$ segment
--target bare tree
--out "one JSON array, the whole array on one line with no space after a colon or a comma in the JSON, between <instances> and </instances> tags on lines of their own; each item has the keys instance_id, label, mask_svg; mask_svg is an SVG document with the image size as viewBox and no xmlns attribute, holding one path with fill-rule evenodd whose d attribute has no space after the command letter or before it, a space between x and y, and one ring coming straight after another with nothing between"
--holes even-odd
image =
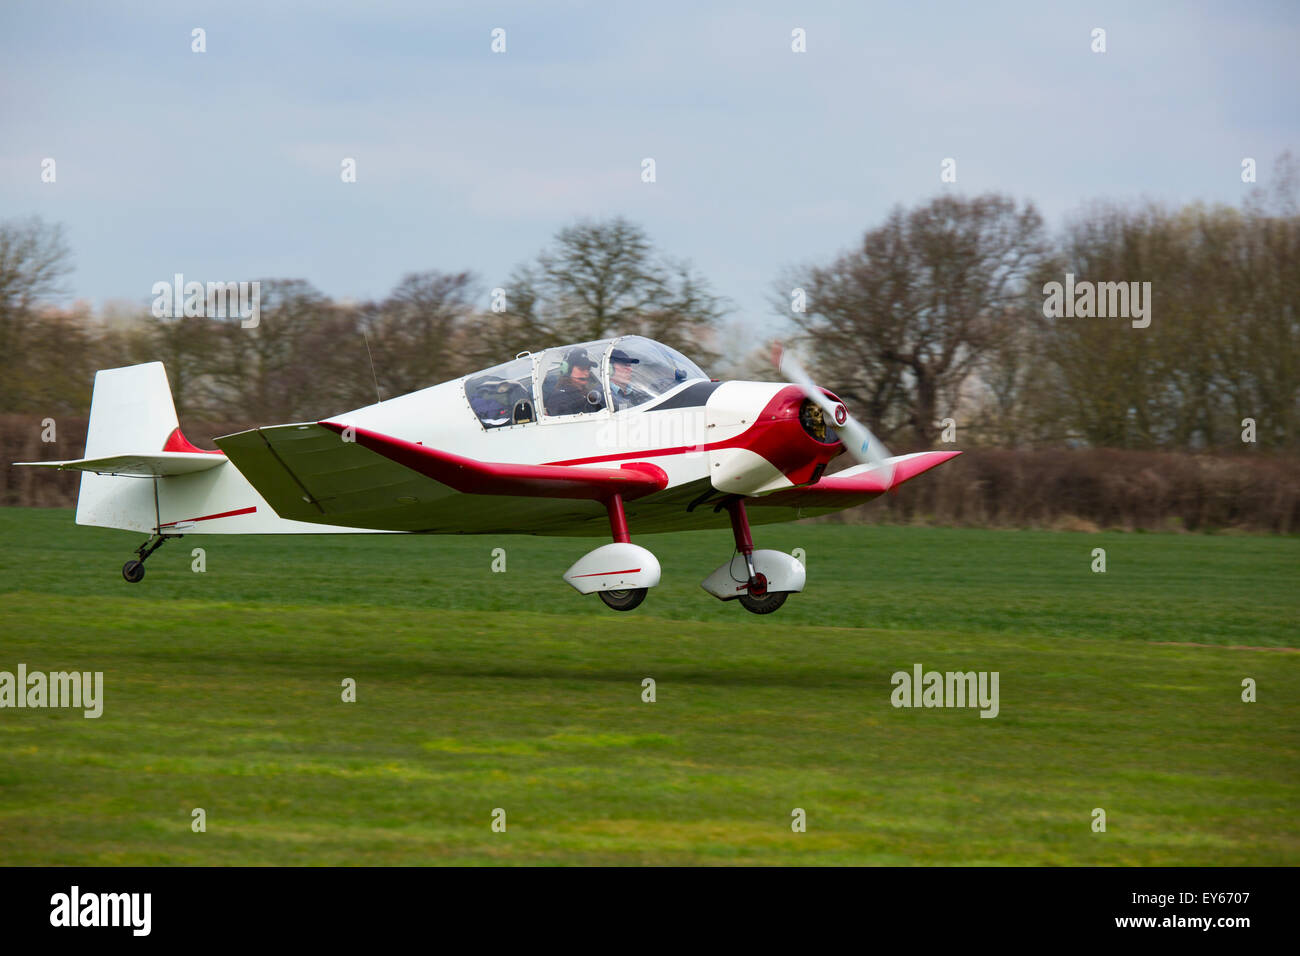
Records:
<instances>
[{"instance_id":1,"label":"bare tree","mask_svg":"<svg viewBox=\"0 0 1300 956\"><path fill-rule=\"evenodd\" d=\"M361 311L362 327L366 330L380 388L385 398L421 389L472 371L480 361L479 349L469 347L471 328L476 324L474 300L479 292L477 278L470 272L449 273L428 271L406 275L384 302L367 304Z\"/></svg>"},{"instance_id":2,"label":"bare tree","mask_svg":"<svg viewBox=\"0 0 1300 956\"><path fill-rule=\"evenodd\" d=\"M217 418L242 417L264 422L281 422L327 414L334 409L320 406L316 384L332 381L331 366L336 350L323 347L318 332L321 321L331 312L332 302L304 280L264 279L260 281L260 313L257 327L244 328L238 315L222 320L204 320L215 333L210 360L204 365L205 401L209 413ZM176 325L178 335L185 327Z\"/></svg>"},{"instance_id":3,"label":"bare tree","mask_svg":"<svg viewBox=\"0 0 1300 956\"><path fill-rule=\"evenodd\" d=\"M39 298L63 291L60 280L72 270L69 250L64 240L62 225L47 224L37 216L26 220L0 222L0 315L30 309Z\"/></svg>"},{"instance_id":4,"label":"bare tree","mask_svg":"<svg viewBox=\"0 0 1300 956\"><path fill-rule=\"evenodd\" d=\"M1274 196L1275 208L1253 200L1240 209L1192 205L1173 212L1152 204L1137 209L1095 203L1065 226L1056 275L1039 277L1060 281L1065 271L1077 281L1150 282L1149 325L1141 329L1111 317L1037 317L1040 353L1054 388L1042 398L1042 407L1076 436L1095 446L1174 449L1241 448L1242 419L1256 420L1259 448L1295 448L1300 407L1300 221L1284 192Z\"/></svg>"},{"instance_id":5,"label":"bare tree","mask_svg":"<svg viewBox=\"0 0 1300 956\"><path fill-rule=\"evenodd\" d=\"M921 444L933 443L940 418L956 408L963 384L989 349L1008 333L1004 317L1010 308L1023 302L1025 277L1045 252L1042 219L1031 203L1019 208L1011 198L990 194L972 199L941 197L908 212L896 207L883 226L867 231L860 246L829 265L793 272L778 291L784 301L792 287L805 290L807 309L794 320L814 346L812 364L826 382L866 417L885 438L905 428Z\"/></svg>"},{"instance_id":6,"label":"bare tree","mask_svg":"<svg viewBox=\"0 0 1300 956\"><path fill-rule=\"evenodd\" d=\"M64 240L62 226L47 224L37 216L29 219L0 222L0 408L14 410L23 404L23 382L33 368L29 351L41 337L29 333L36 305L43 298L63 291L61 281L72 269L69 250Z\"/></svg>"},{"instance_id":7,"label":"bare tree","mask_svg":"<svg viewBox=\"0 0 1300 956\"><path fill-rule=\"evenodd\" d=\"M495 322L496 327L517 337L517 348L533 348L573 341L593 340L620 334L645 334L708 361L714 357L710 349L715 326L725 310L722 300L711 292L708 283L687 264L658 254L643 229L620 217L600 222L582 221L559 231L554 247L541 252L534 263L517 268L507 287L508 311Z\"/></svg>"}]
</instances>

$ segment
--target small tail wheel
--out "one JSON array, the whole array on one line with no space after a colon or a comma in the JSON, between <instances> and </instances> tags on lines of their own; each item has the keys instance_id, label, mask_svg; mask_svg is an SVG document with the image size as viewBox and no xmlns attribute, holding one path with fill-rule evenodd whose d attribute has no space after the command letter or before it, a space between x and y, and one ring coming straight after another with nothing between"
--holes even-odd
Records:
<instances>
[{"instance_id":1,"label":"small tail wheel","mask_svg":"<svg viewBox=\"0 0 1300 956\"><path fill-rule=\"evenodd\" d=\"M648 588L636 588L634 589L624 589L604 590L597 592L606 605L612 609L620 611L629 611L639 606L645 598Z\"/></svg>"},{"instance_id":2,"label":"small tail wheel","mask_svg":"<svg viewBox=\"0 0 1300 956\"><path fill-rule=\"evenodd\" d=\"M130 583L137 583L141 581L145 574L145 568L143 562L133 559L124 564L122 570L122 574L125 580Z\"/></svg>"},{"instance_id":3,"label":"small tail wheel","mask_svg":"<svg viewBox=\"0 0 1300 956\"><path fill-rule=\"evenodd\" d=\"M775 612L784 604L789 592L767 592L761 596L754 596L750 594L742 594L739 598L740 604L747 610L756 614L769 614Z\"/></svg>"}]
</instances>

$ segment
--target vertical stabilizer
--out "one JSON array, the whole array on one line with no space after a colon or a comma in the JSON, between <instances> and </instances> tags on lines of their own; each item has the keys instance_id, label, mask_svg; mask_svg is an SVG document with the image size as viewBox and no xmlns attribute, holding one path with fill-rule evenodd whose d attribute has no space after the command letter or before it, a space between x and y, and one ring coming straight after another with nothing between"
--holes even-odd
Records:
<instances>
[{"instance_id":1,"label":"vertical stabilizer","mask_svg":"<svg viewBox=\"0 0 1300 956\"><path fill-rule=\"evenodd\" d=\"M132 366L97 371L93 387L91 410L84 457L90 459L161 451L178 422L166 372L161 361ZM81 478L76 517L77 524L124 529L148 533L155 529L157 522L155 479L84 473Z\"/></svg>"}]
</instances>

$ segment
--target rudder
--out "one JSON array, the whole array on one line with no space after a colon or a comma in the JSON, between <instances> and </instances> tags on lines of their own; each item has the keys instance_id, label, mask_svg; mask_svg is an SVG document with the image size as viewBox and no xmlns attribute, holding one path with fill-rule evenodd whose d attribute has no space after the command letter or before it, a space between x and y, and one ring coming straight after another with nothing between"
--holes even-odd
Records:
<instances>
[{"instance_id":1,"label":"rudder","mask_svg":"<svg viewBox=\"0 0 1300 956\"><path fill-rule=\"evenodd\" d=\"M97 371L95 376L84 457L90 459L161 450L179 424L163 362L152 363ZM153 532L157 524L155 479L86 473L81 477L76 516L77 524L146 532Z\"/></svg>"}]
</instances>

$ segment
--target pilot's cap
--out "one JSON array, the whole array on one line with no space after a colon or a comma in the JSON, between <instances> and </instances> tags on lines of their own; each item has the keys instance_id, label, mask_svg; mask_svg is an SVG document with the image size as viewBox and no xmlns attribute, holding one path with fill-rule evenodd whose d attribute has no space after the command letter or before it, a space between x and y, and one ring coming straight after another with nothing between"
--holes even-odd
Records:
<instances>
[{"instance_id":1,"label":"pilot's cap","mask_svg":"<svg viewBox=\"0 0 1300 956\"><path fill-rule=\"evenodd\" d=\"M575 349L566 354L564 361L570 369L577 368L581 368L590 369L594 367L594 363L590 359L585 350L579 349Z\"/></svg>"},{"instance_id":2,"label":"pilot's cap","mask_svg":"<svg viewBox=\"0 0 1300 956\"><path fill-rule=\"evenodd\" d=\"M614 349L611 355L611 363L616 363L630 365L641 363L639 359L633 358L621 349Z\"/></svg>"}]
</instances>

